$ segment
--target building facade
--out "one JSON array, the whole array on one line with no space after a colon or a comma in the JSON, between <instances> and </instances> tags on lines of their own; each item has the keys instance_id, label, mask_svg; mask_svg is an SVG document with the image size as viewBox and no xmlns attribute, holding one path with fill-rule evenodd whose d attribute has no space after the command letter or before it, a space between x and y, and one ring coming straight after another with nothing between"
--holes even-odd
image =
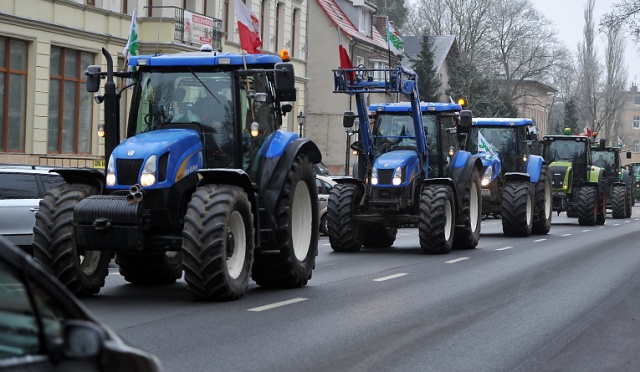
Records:
<instances>
[{"instance_id":1,"label":"building facade","mask_svg":"<svg viewBox=\"0 0 640 372\"><path fill-rule=\"evenodd\" d=\"M86 92L84 85L84 72L89 65L100 65L106 71L106 62L101 52L103 46L113 56L116 69L122 69L125 62L123 51L128 36L134 9L136 13L139 33L139 54L166 53L197 50L205 42L224 52L241 52L233 0L2 0L0 4L0 163L18 163L81 167L102 166L103 142L97 135L97 127L103 123L102 106L94 102L92 94ZM263 52L276 54L283 48L289 49L295 68L298 97L293 113L304 112L307 93L307 0L245 0L250 8L261 20ZM121 126L125 126L129 91L125 89L121 103ZM283 121L290 130L298 126L294 115L289 114Z\"/></svg>"}]
</instances>

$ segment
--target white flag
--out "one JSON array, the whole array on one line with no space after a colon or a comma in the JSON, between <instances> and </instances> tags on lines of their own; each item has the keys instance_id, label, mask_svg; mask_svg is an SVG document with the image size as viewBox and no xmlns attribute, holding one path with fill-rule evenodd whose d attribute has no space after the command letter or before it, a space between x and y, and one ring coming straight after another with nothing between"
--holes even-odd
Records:
<instances>
[{"instance_id":1,"label":"white flag","mask_svg":"<svg viewBox=\"0 0 640 372\"><path fill-rule=\"evenodd\" d=\"M138 55L138 29L136 17L136 11L134 8L132 15L132 19L127 43L122 53L126 57L130 56L134 56Z\"/></svg>"}]
</instances>

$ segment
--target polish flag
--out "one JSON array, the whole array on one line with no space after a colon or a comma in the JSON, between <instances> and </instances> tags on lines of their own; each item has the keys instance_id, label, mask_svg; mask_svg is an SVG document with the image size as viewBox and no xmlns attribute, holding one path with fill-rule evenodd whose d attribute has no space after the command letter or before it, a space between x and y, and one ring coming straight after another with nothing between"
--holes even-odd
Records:
<instances>
[{"instance_id":1,"label":"polish flag","mask_svg":"<svg viewBox=\"0 0 640 372\"><path fill-rule=\"evenodd\" d=\"M239 32L241 48L251 54L258 53L257 48L261 46L262 42L260 36L260 24L256 15L252 13L245 3L240 0L235 0L236 15L238 22L238 32Z\"/></svg>"},{"instance_id":2,"label":"polish flag","mask_svg":"<svg viewBox=\"0 0 640 372\"><path fill-rule=\"evenodd\" d=\"M339 51L340 63L340 68L347 69L353 69L354 67L346 49L343 43L342 35L340 27L338 26ZM355 77L355 73L356 72L352 71L347 73L347 77L349 81L353 84L353 82Z\"/></svg>"}]
</instances>

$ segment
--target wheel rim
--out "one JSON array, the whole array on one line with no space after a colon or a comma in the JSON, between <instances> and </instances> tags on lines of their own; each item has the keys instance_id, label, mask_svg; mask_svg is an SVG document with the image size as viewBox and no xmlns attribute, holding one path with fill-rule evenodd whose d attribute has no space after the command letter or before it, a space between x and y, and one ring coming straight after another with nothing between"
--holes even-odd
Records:
<instances>
[{"instance_id":1,"label":"wheel rim","mask_svg":"<svg viewBox=\"0 0 640 372\"><path fill-rule=\"evenodd\" d=\"M446 218L445 227L445 232L444 230L445 239L447 242L450 238L452 233L452 209L451 204L449 200L448 199L445 205L445 220Z\"/></svg>"},{"instance_id":2,"label":"wheel rim","mask_svg":"<svg viewBox=\"0 0 640 372\"><path fill-rule=\"evenodd\" d=\"M227 233L228 233L226 241L227 247L226 267L228 273L231 278L236 279L240 276L243 268L246 254L246 233L242 215L237 211L233 211L230 217L227 228Z\"/></svg>"},{"instance_id":3,"label":"wheel rim","mask_svg":"<svg viewBox=\"0 0 640 372\"><path fill-rule=\"evenodd\" d=\"M474 232L476 231L479 219L479 203L477 186L475 182L472 182L471 186L470 209L470 223L472 231Z\"/></svg>"},{"instance_id":4,"label":"wheel rim","mask_svg":"<svg viewBox=\"0 0 640 372\"><path fill-rule=\"evenodd\" d=\"M302 262L307 256L311 240L312 231L311 227L312 221L312 216L311 199L308 187L305 182L301 180L297 184L294 193L294 198L292 207L291 222L291 230L292 240L295 257Z\"/></svg>"},{"instance_id":5,"label":"wheel rim","mask_svg":"<svg viewBox=\"0 0 640 372\"><path fill-rule=\"evenodd\" d=\"M527 225L530 225L532 221L532 206L531 197L530 194L527 198L526 209L526 221Z\"/></svg>"},{"instance_id":6,"label":"wheel rim","mask_svg":"<svg viewBox=\"0 0 640 372\"><path fill-rule=\"evenodd\" d=\"M94 274L98 267L100 260L102 252L100 251L85 251L84 254L79 256L79 262L80 268L84 275L88 276Z\"/></svg>"},{"instance_id":7,"label":"wheel rim","mask_svg":"<svg viewBox=\"0 0 640 372\"><path fill-rule=\"evenodd\" d=\"M545 216L547 220L551 218L552 211L552 207L551 205L552 201L551 188L549 184L550 183L545 182L545 204L544 202L545 208Z\"/></svg>"}]
</instances>

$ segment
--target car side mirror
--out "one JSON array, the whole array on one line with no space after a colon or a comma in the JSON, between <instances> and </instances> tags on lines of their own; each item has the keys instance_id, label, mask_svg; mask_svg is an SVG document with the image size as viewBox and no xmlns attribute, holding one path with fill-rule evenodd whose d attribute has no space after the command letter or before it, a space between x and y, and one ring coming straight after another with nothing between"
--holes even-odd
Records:
<instances>
[{"instance_id":1,"label":"car side mirror","mask_svg":"<svg viewBox=\"0 0 640 372\"><path fill-rule=\"evenodd\" d=\"M63 345L64 355L69 358L74 359L78 359L91 358L97 356L102 351L106 339L106 335L103 329L91 322L82 320L69 320L64 323L63 335L64 339Z\"/></svg>"}]
</instances>

